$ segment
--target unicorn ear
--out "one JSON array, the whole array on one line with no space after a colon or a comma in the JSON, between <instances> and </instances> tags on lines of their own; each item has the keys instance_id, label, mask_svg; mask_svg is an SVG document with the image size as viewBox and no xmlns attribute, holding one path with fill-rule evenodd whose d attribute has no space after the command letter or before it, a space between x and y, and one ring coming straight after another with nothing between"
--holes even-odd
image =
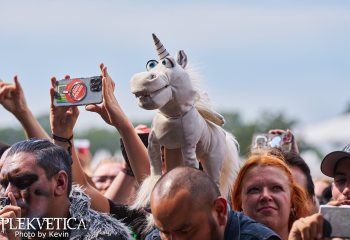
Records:
<instances>
[{"instance_id":1,"label":"unicorn ear","mask_svg":"<svg viewBox=\"0 0 350 240\"><path fill-rule=\"evenodd\" d=\"M187 63L187 56L183 50L180 50L177 54L177 63L184 68L186 67Z\"/></svg>"}]
</instances>

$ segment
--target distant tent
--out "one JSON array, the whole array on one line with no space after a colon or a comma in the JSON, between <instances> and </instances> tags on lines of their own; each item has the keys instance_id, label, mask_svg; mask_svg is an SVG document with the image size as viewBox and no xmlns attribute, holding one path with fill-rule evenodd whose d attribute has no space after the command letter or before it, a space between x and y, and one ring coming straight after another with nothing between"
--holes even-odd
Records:
<instances>
[{"instance_id":1,"label":"distant tent","mask_svg":"<svg viewBox=\"0 0 350 240\"><path fill-rule=\"evenodd\" d=\"M343 115L333 118L329 120L314 124L311 125L297 131L296 134L298 136L306 142L315 146L325 148L327 149L321 149L322 152L327 151L325 152L336 150L340 150L350 142L350 112L349 114Z\"/></svg>"},{"instance_id":2,"label":"distant tent","mask_svg":"<svg viewBox=\"0 0 350 240\"><path fill-rule=\"evenodd\" d=\"M302 139L307 143L316 147L325 155L333 151L340 150L350 142L350 113L348 114L339 116L328 120L313 124L301 129L296 130L295 133L297 139ZM322 159L317 159L316 155L309 151L302 153L303 157L308 164L314 177L319 176L324 176L320 170L320 164Z\"/></svg>"}]
</instances>

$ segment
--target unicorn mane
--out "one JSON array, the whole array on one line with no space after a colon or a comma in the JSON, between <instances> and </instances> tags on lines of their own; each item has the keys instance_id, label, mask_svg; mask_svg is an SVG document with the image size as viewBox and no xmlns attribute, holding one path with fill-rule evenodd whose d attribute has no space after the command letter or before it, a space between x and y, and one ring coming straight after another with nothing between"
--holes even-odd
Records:
<instances>
[{"instance_id":1,"label":"unicorn mane","mask_svg":"<svg viewBox=\"0 0 350 240\"><path fill-rule=\"evenodd\" d=\"M225 121L222 115L221 115L214 110L211 103L208 93L201 88L202 84L202 77L198 71L199 67L197 67L192 64L187 64L186 68L185 69L188 74L190 79L197 94L195 100L195 106L196 108L203 118L216 124L220 126L224 125Z\"/></svg>"}]
</instances>

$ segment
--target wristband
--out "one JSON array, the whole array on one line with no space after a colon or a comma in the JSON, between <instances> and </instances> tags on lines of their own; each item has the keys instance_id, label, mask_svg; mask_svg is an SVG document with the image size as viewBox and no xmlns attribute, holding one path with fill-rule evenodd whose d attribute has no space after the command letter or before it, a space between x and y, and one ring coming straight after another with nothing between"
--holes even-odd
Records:
<instances>
[{"instance_id":1,"label":"wristband","mask_svg":"<svg viewBox=\"0 0 350 240\"><path fill-rule=\"evenodd\" d=\"M129 168L125 168L121 169L122 172L129 176L134 177L134 175L133 171Z\"/></svg>"},{"instance_id":2,"label":"wristband","mask_svg":"<svg viewBox=\"0 0 350 240\"><path fill-rule=\"evenodd\" d=\"M64 142L68 143L69 144L68 151L71 156L71 150L72 144L71 140L73 139L73 134L71 137L67 138L60 137L52 133L52 138L57 141Z\"/></svg>"}]
</instances>

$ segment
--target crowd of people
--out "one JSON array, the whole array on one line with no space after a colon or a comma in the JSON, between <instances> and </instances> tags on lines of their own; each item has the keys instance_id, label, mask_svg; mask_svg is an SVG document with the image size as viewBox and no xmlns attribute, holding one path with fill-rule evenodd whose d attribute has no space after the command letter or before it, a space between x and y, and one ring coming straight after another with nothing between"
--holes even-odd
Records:
<instances>
[{"instance_id":1,"label":"crowd of people","mask_svg":"<svg viewBox=\"0 0 350 240\"><path fill-rule=\"evenodd\" d=\"M91 173L86 171L83 161L74 145L74 130L79 114L78 106L56 107L54 101L56 78L52 78L50 114L51 135L45 132L32 113L26 102L24 92L16 75L13 83L0 81L0 104L17 118L24 130L27 139L13 144L0 143L0 196L9 200L0 210L0 221L1 239L186 239L212 239L216 240L225 239L280 239L284 240L323 239L327 237L324 229L325 217L320 210L320 204L339 208L350 204L350 145L339 151L332 152L325 156L320 166L321 171L327 178L313 180L307 162L300 155L295 137L290 131L272 129L270 134L291 136L291 148L287 151L276 148L264 148L253 151L242 163L232 187L231 196L223 196L217 185L203 170L185 166L178 166L167 171L167 166L163 166L163 174L152 189L150 202L146 207L139 209L131 208L143 179L150 175L150 165L147 147L150 131L147 127L135 128L122 110L114 94L115 83L109 75L106 66L101 65L103 103L84 106L85 110L97 113L106 123L115 127L121 137L120 142L124 163L119 163L111 159L103 161ZM162 160L178 156L176 150L161 148ZM350 234L341 236L333 232L332 237L350 238ZM50 219L61 224L52 223Z\"/></svg>"}]
</instances>

